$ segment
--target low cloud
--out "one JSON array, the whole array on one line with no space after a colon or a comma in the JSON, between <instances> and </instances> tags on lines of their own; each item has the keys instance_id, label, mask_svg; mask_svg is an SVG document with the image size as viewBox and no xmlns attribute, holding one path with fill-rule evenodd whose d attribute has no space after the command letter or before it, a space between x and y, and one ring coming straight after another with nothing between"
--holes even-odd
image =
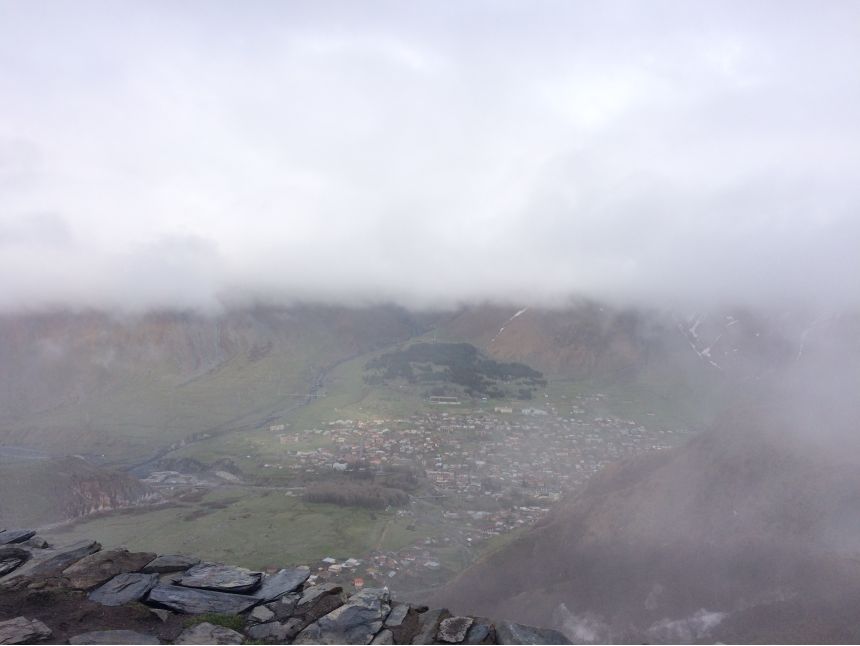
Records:
<instances>
[{"instance_id":1,"label":"low cloud","mask_svg":"<svg viewBox=\"0 0 860 646\"><path fill-rule=\"evenodd\" d=\"M50 5L8 2L0 11L0 270L9 279L0 291L0 309L65 305L135 309L170 306L208 309L248 299L399 303L419 307L485 300L557 306L573 295L662 304L860 304L852 278L860 273L860 188L854 175L860 164L860 42L855 35L860 6L844 2L813 10L806 4L781 2L697 4L683 2L574 4L566 3L377 3L357 8L348 3L232 4L159 3Z\"/></svg>"}]
</instances>

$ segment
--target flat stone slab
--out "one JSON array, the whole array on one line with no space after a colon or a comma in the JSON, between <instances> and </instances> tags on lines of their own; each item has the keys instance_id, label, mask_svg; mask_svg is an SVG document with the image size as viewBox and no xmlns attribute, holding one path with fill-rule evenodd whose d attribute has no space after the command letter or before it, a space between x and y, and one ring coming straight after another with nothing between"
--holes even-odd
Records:
<instances>
[{"instance_id":1,"label":"flat stone slab","mask_svg":"<svg viewBox=\"0 0 860 646\"><path fill-rule=\"evenodd\" d=\"M177 612L189 614L201 614L209 612L232 614L238 614L258 604L259 600L251 596L171 585L158 585L151 590L147 599L147 603L166 607Z\"/></svg>"},{"instance_id":2,"label":"flat stone slab","mask_svg":"<svg viewBox=\"0 0 860 646\"><path fill-rule=\"evenodd\" d=\"M82 558L100 550L101 546L97 541L85 540L70 545L55 549L39 550L39 554L33 553L34 557L23 566L3 579L4 584L15 586L22 581L58 576L65 569Z\"/></svg>"},{"instance_id":3,"label":"flat stone slab","mask_svg":"<svg viewBox=\"0 0 860 646\"><path fill-rule=\"evenodd\" d=\"M10 573L22 565L30 559L32 555L28 550L11 546L0 547L0 576Z\"/></svg>"},{"instance_id":4,"label":"flat stone slab","mask_svg":"<svg viewBox=\"0 0 860 646\"><path fill-rule=\"evenodd\" d=\"M384 625L387 627L401 627L409 612L410 608L409 604L401 603L392 606L392 610L386 619Z\"/></svg>"},{"instance_id":5,"label":"flat stone slab","mask_svg":"<svg viewBox=\"0 0 860 646\"><path fill-rule=\"evenodd\" d=\"M438 627L442 620L451 615L447 609L432 609L419 614L419 628L417 633L412 640L411 644L427 644L432 643L436 635Z\"/></svg>"},{"instance_id":6,"label":"flat stone slab","mask_svg":"<svg viewBox=\"0 0 860 646\"><path fill-rule=\"evenodd\" d=\"M145 573L167 573L184 571L191 567L200 563L200 559L190 556L189 555L161 555L157 557L141 569Z\"/></svg>"},{"instance_id":7,"label":"flat stone slab","mask_svg":"<svg viewBox=\"0 0 860 646\"><path fill-rule=\"evenodd\" d=\"M7 529L0 531L0 545L3 545L24 542L36 534L36 530L20 529Z\"/></svg>"},{"instance_id":8,"label":"flat stone slab","mask_svg":"<svg viewBox=\"0 0 860 646\"><path fill-rule=\"evenodd\" d=\"M118 606L142 599L158 582L158 574L122 573L115 576L100 587L89 593L89 599L107 606Z\"/></svg>"},{"instance_id":9,"label":"flat stone slab","mask_svg":"<svg viewBox=\"0 0 860 646\"><path fill-rule=\"evenodd\" d=\"M251 592L259 586L262 578L262 573L253 571L243 568L233 566L209 563L201 563L188 569L178 581L181 586L228 592Z\"/></svg>"},{"instance_id":10,"label":"flat stone slab","mask_svg":"<svg viewBox=\"0 0 860 646\"><path fill-rule=\"evenodd\" d=\"M473 618L465 616L455 616L444 619L440 622L437 634L437 640L442 642L455 644L463 642L469 630L473 623Z\"/></svg>"},{"instance_id":11,"label":"flat stone slab","mask_svg":"<svg viewBox=\"0 0 860 646\"><path fill-rule=\"evenodd\" d=\"M152 645L161 643L159 639L154 636L145 634L130 630L108 630L106 631L94 631L81 634L74 636L69 639L69 644L76 645Z\"/></svg>"},{"instance_id":12,"label":"flat stone slab","mask_svg":"<svg viewBox=\"0 0 860 646\"><path fill-rule=\"evenodd\" d=\"M98 552L85 557L64 570L63 575L68 578L70 586L77 589L85 590L93 588L109 580L118 574L139 571L156 556L152 553L142 552L132 552L122 549L117 549Z\"/></svg>"},{"instance_id":13,"label":"flat stone slab","mask_svg":"<svg viewBox=\"0 0 860 646\"><path fill-rule=\"evenodd\" d=\"M264 603L274 601L285 595L297 590L310 577L310 568L302 567L280 569L277 573L263 577L260 586L253 594Z\"/></svg>"},{"instance_id":14,"label":"flat stone slab","mask_svg":"<svg viewBox=\"0 0 860 646\"><path fill-rule=\"evenodd\" d=\"M242 634L223 626L214 625L207 622L203 622L184 630L174 642L176 644L192 644L207 645L214 644L218 645L225 644L232 644L237 645L243 643L244 637Z\"/></svg>"},{"instance_id":15,"label":"flat stone slab","mask_svg":"<svg viewBox=\"0 0 860 646\"><path fill-rule=\"evenodd\" d=\"M35 640L47 638L51 635L51 631L44 623L38 620L21 616L8 620L0 622L0 645L17 644Z\"/></svg>"},{"instance_id":16,"label":"flat stone slab","mask_svg":"<svg viewBox=\"0 0 860 646\"><path fill-rule=\"evenodd\" d=\"M520 645L525 644L532 645L571 644L567 637L555 630L536 627L504 621L496 624L497 643L505 645Z\"/></svg>"},{"instance_id":17,"label":"flat stone slab","mask_svg":"<svg viewBox=\"0 0 860 646\"><path fill-rule=\"evenodd\" d=\"M346 603L322 617L299 633L293 644L369 644L380 630L391 609L390 604L390 596L387 588L365 588L348 599Z\"/></svg>"}]
</instances>

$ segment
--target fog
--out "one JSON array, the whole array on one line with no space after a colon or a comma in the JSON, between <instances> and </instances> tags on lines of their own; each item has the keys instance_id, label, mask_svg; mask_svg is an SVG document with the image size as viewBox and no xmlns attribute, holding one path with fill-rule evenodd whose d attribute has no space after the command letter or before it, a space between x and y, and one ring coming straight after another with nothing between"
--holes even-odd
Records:
<instances>
[{"instance_id":1,"label":"fog","mask_svg":"<svg viewBox=\"0 0 860 646\"><path fill-rule=\"evenodd\" d=\"M553 2L304 3L102 2L6 2L0 9L0 308L115 307L131 310L176 306L212 311L237 302L313 300L358 303L393 301L410 307L447 306L478 300L553 306L579 295L652 304L858 305L859 254L860 80L860 4L834 1L823 6L782 2L557 3Z\"/></svg>"}]
</instances>

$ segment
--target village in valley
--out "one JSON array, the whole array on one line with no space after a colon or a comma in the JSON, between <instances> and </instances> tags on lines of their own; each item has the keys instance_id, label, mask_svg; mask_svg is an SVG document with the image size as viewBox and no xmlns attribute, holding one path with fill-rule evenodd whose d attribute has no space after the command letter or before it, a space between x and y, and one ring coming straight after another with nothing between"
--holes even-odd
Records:
<instances>
[{"instance_id":1,"label":"village in valley","mask_svg":"<svg viewBox=\"0 0 860 646\"><path fill-rule=\"evenodd\" d=\"M269 427L281 450L259 466L265 471L276 472L298 483L325 481L336 475L366 477L398 469L416 475L418 480L405 505L391 509L415 538L405 547L392 551L376 550L366 554L328 555L313 567L316 579L356 585L386 585L399 592L424 589L444 582L495 542L502 541L545 517L559 497L581 486L605 465L646 452L667 449L680 443L689 434L685 429L648 428L639 421L608 416L593 417L589 412L607 396L599 393L580 396L561 413L553 404L528 405L524 402L470 408L455 398L433 398L423 411L403 418L337 419L309 429L290 429L278 424ZM284 495L302 495L302 487L295 487ZM317 448L306 448L309 438L313 438Z\"/></svg>"}]
</instances>

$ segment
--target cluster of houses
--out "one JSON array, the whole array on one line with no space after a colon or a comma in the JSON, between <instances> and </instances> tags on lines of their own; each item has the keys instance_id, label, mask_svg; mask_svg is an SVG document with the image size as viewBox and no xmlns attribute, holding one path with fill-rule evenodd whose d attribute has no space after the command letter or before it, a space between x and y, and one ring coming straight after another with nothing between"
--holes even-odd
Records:
<instances>
[{"instance_id":1,"label":"cluster of houses","mask_svg":"<svg viewBox=\"0 0 860 646\"><path fill-rule=\"evenodd\" d=\"M553 406L513 410L511 406L472 410L435 408L399 419L336 419L321 428L280 432L281 460L265 464L314 480L334 471L347 471L354 468L384 470L387 465L405 465L424 474L426 485L412 495L410 507L397 514L423 516L439 513L432 523L442 539L417 532L413 544L395 552L377 552L319 564L315 577L357 585L384 585L401 590L430 584L449 576L451 551L467 555L494 537L531 525L547 514L553 502L582 483L610 462L676 445L687 432L683 430L649 429L637 421L590 413L595 402L592 395L572 404L563 415ZM315 437L316 449L299 449L292 446L308 446L307 437Z\"/></svg>"}]
</instances>

